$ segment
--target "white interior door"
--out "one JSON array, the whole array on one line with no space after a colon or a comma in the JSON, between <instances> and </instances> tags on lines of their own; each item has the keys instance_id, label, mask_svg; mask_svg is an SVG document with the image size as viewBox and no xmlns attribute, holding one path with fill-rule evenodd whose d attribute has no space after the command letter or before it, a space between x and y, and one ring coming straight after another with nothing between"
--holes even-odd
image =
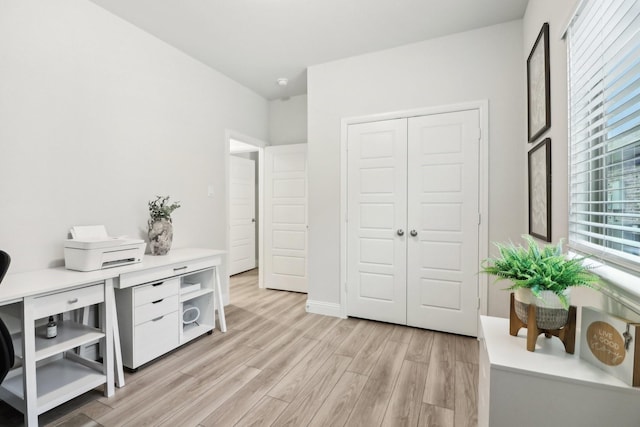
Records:
<instances>
[{"instance_id":1,"label":"white interior door","mask_svg":"<svg viewBox=\"0 0 640 427\"><path fill-rule=\"evenodd\" d=\"M407 325L467 335L477 335L478 302L479 155L480 130L478 110L463 111L412 118L408 121L408 226L409 230L407 268Z\"/></svg>"},{"instance_id":2,"label":"white interior door","mask_svg":"<svg viewBox=\"0 0 640 427\"><path fill-rule=\"evenodd\" d=\"M230 275L256 268L256 234L255 201L255 164L254 160L242 158L231 154L230 159L230 192L229 196L230 208Z\"/></svg>"},{"instance_id":3,"label":"white interior door","mask_svg":"<svg viewBox=\"0 0 640 427\"><path fill-rule=\"evenodd\" d=\"M265 148L264 189L265 202L264 223L264 249L265 263L264 282L266 288L302 292L307 292L307 177L306 144L296 144L292 145L273 146Z\"/></svg>"},{"instance_id":4,"label":"white interior door","mask_svg":"<svg viewBox=\"0 0 640 427\"><path fill-rule=\"evenodd\" d=\"M347 142L347 315L468 335L477 335L479 250L479 110L468 110L417 117L348 125Z\"/></svg>"},{"instance_id":5,"label":"white interior door","mask_svg":"<svg viewBox=\"0 0 640 427\"><path fill-rule=\"evenodd\" d=\"M406 228L407 186L406 165L407 159L406 142L407 132L406 119L383 121L350 125L348 129L347 168L348 201L347 272L347 315L402 324L406 324Z\"/></svg>"}]
</instances>

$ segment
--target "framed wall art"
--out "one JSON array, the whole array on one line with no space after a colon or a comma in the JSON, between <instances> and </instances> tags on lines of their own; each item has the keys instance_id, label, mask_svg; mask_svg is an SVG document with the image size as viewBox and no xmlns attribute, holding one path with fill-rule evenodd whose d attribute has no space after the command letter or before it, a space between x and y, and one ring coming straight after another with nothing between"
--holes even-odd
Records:
<instances>
[{"instance_id":1,"label":"framed wall art","mask_svg":"<svg viewBox=\"0 0 640 427\"><path fill-rule=\"evenodd\" d=\"M549 24L545 23L542 27L534 45L527 60L527 90L528 112L528 141L533 142L551 126L550 96L550 75L549 52Z\"/></svg>"},{"instance_id":2,"label":"framed wall art","mask_svg":"<svg viewBox=\"0 0 640 427\"><path fill-rule=\"evenodd\" d=\"M548 242L552 241L551 240L551 138L547 138L528 152L528 178L529 230L529 234L535 237Z\"/></svg>"}]
</instances>

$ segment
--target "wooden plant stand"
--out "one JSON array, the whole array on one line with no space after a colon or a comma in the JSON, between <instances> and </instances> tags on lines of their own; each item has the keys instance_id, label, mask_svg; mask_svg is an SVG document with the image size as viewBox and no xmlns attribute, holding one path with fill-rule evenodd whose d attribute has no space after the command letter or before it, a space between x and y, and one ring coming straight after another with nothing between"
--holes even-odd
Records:
<instances>
[{"instance_id":1,"label":"wooden plant stand","mask_svg":"<svg viewBox=\"0 0 640 427\"><path fill-rule=\"evenodd\" d=\"M574 354L575 348L576 320L577 310L575 306L570 306L566 325L559 329L555 329L551 330L538 328L536 320L536 306L533 304L529 304L528 311L528 324L526 324L519 319L516 314L514 305L515 301L515 296L511 292L510 301L510 335L516 336L521 328L527 328L527 351L534 352L537 339L540 334L544 333L546 338L557 337L561 340L567 353Z\"/></svg>"}]
</instances>

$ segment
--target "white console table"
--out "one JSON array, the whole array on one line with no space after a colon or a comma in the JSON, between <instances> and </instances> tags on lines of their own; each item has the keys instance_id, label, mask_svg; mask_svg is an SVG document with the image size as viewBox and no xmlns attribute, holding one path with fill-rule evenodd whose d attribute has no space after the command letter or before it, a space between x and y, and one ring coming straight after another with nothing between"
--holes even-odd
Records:
<instances>
[{"instance_id":1,"label":"white console table","mask_svg":"<svg viewBox=\"0 0 640 427\"><path fill-rule=\"evenodd\" d=\"M478 427L490 427L589 426L607 426L634 427L640 425L640 389L632 387L579 358L578 338L574 355L566 353L561 342L555 337L547 339L542 335L538 338L535 352L526 351L526 330L522 328L517 337L510 336L508 319L481 316L478 404Z\"/></svg>"},{"instance_id":2,"label":"white console table","mask_svg":"<svg viewBox=\"0 0 640 427\"><path fill-rule=\"evenodd\" d=\"M0 387L0 397L24 413L26 426L37 426L40 414L104 383L106 396L114 395L114 382L120 386L124 385L118 322L113 288L119 289L152 287L156 283L173 280L179 285L185 282L183 278L201 279L201 289L195 293L182 295L178 291L175 315L178 345L215 328L214 309L218 310L221 332L226 330L219 271L224 251L207 249L174 249L166 256L145 255L142 262L126 266L89 272L75 272L61 267L7 275L0 286L0 306L6 306L18 313L17 325L21 330L14 342L20 366L12 371ZM98 329L80 324L62 322L59 326L58 337L50 340L40 338L41 332L36 329L36 321L52 315L85 308L95 304L99 304L101 321ZM182 329L182 316L178 319L177 312L183 304L192 300L204 314L202 327L189 330ZM100 340L104 346L102 364L84 359L70 350ZM133 326L125 321L122 326L128 330ZM144 315L151 314L142 309Z\"/></svg>"}]
</instances>

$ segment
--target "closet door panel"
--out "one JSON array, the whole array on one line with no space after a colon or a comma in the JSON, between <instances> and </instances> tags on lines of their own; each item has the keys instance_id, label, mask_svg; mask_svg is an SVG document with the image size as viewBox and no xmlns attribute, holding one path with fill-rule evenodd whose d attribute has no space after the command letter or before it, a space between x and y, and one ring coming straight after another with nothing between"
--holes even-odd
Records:
<instances>
[{"instance_id":1,"label":"closet door panel","mask_svg":"<svg viewBox=\"0 0 640 427\"><path fill-rule=\"evenodd\" d=\"M347 315L401 324L406 324L406 164L406 119L401 119L350 125L348 129L348 180L347 292Z\"/></svg>"},{"instance_id":2,"label":"closet door panel","mask_svg":"<svg viewBox=\"0 0 640 427\"><path fill-rule=\"evenodd\" d=\"M479 166L479 114L477 110L464 111L410 118L408 124L408 225L409 231L407 246L407 323L412 326L467 335L477 335L478 270Z\"/></svg>"}]
</instances>

